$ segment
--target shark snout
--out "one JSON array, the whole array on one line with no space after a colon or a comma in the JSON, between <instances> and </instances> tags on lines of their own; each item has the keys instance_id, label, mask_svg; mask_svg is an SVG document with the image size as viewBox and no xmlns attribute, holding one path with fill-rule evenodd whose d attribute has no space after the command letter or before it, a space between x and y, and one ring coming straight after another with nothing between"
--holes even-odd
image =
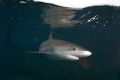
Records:
<instances>
[{"instance_id":1,"label":"shark snout","mask_svg":"<svg viewBox=\"0 0 120 80\"><path fill-rule=\"evenodd\" d=\"M92 53L89 51L84 51L84 53L86 56L90 56Z\"/></svg>"}]
</instances>

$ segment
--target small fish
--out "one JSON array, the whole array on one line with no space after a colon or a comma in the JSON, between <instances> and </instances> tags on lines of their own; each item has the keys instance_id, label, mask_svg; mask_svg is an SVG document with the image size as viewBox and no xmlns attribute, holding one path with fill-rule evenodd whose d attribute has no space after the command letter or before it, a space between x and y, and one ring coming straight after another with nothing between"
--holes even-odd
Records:
<instances>
[{"instance_id":1,"label":"small fish","mask_svg":"<svg viewBox=\"0 0 120 80\"><path fill-rule=\"evenodd\" d=\"M28 53L44 53L48 55L47 57L52 58L50 59L61 60L71 60L78 61L83 67L87 69L88 67L89 69L90 65L86 57L90 56L92 53L84 48L75 44L73 44L73 43L61 40L53 39L52 37L52 33L51 33L48 40L42 43L39 48L39 51L35 51L25 52Z\"/></svg>"}]
</instances>

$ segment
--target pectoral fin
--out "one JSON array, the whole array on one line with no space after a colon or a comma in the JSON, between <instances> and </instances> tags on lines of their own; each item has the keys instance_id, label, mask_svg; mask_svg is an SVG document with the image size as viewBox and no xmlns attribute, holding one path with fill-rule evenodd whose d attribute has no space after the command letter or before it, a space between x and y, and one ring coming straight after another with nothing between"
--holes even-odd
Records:
<instances>
[{"instance_id":1,"label":"pectoral fin","mask_svg":"<svg viewBox=\"0 0 120 80\"><path fill-rule=\"evenodd\" d=\"M48 52L36 51L24 51L22 52L29 53L46 53Z\"/></svg>"},{"instance_id":2,"label":"pectoral fin","mask_svg":"<svg viewBox=\"0 0 120 80\"><path fill-rule=\"evenodd\" d=\"M87 58L79 58L79 64L86 69L90 68L90 64Z\"/></svg>"}]
</instances>

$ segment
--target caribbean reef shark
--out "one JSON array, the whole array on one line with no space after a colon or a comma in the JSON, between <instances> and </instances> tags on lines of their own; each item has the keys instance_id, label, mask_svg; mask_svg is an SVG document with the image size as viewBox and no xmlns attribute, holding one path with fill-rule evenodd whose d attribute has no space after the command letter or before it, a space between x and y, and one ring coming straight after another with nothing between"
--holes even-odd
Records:
<instances>
[{"instance_id":1,"label":"caribbean reef shark","mask_svg":"<svg viewBox=\"0 0 120 80\"><path fill-rule=\"evenodd\" d=\"M51 33L48 40L42 43L39 48L39 51L35 51L27 52L25 53L44 53L48 55L47 57L52 58L50 59L61 60L66 60L77 61L85 68L89 68L90 66L90 65L86 57L90 56L92 53L88 50L82 47L77 45L70 42L65 41L61 40L53 39L52 37L52 33Z\"/></svg>"}]
</instances>

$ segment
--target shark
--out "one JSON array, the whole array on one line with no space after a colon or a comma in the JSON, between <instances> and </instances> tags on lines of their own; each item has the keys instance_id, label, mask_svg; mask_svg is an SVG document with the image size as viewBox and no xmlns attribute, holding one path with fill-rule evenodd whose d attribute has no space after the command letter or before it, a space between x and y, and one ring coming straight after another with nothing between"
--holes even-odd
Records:
<instances>
[{"instance_id":1,"label":"shark","mask_svg":"<svg viewBox=\"0 0 120 80\"><path fill-rule=\"evenodd\" d=\"M37 53L42 54L42 53L47 55L48 58L56 60L60 60L71 61L78 61L82 67L86 68L87 70L90 66L90 64L86 57L90 56L92 53L88 50L80 46L70 42L56 39L53 39L52 34L52 32L51 32L49 37L48 40L44 41L41 45L40 44L39 51L29 51L25 53Z\"/></svg>"}]
</instances>

